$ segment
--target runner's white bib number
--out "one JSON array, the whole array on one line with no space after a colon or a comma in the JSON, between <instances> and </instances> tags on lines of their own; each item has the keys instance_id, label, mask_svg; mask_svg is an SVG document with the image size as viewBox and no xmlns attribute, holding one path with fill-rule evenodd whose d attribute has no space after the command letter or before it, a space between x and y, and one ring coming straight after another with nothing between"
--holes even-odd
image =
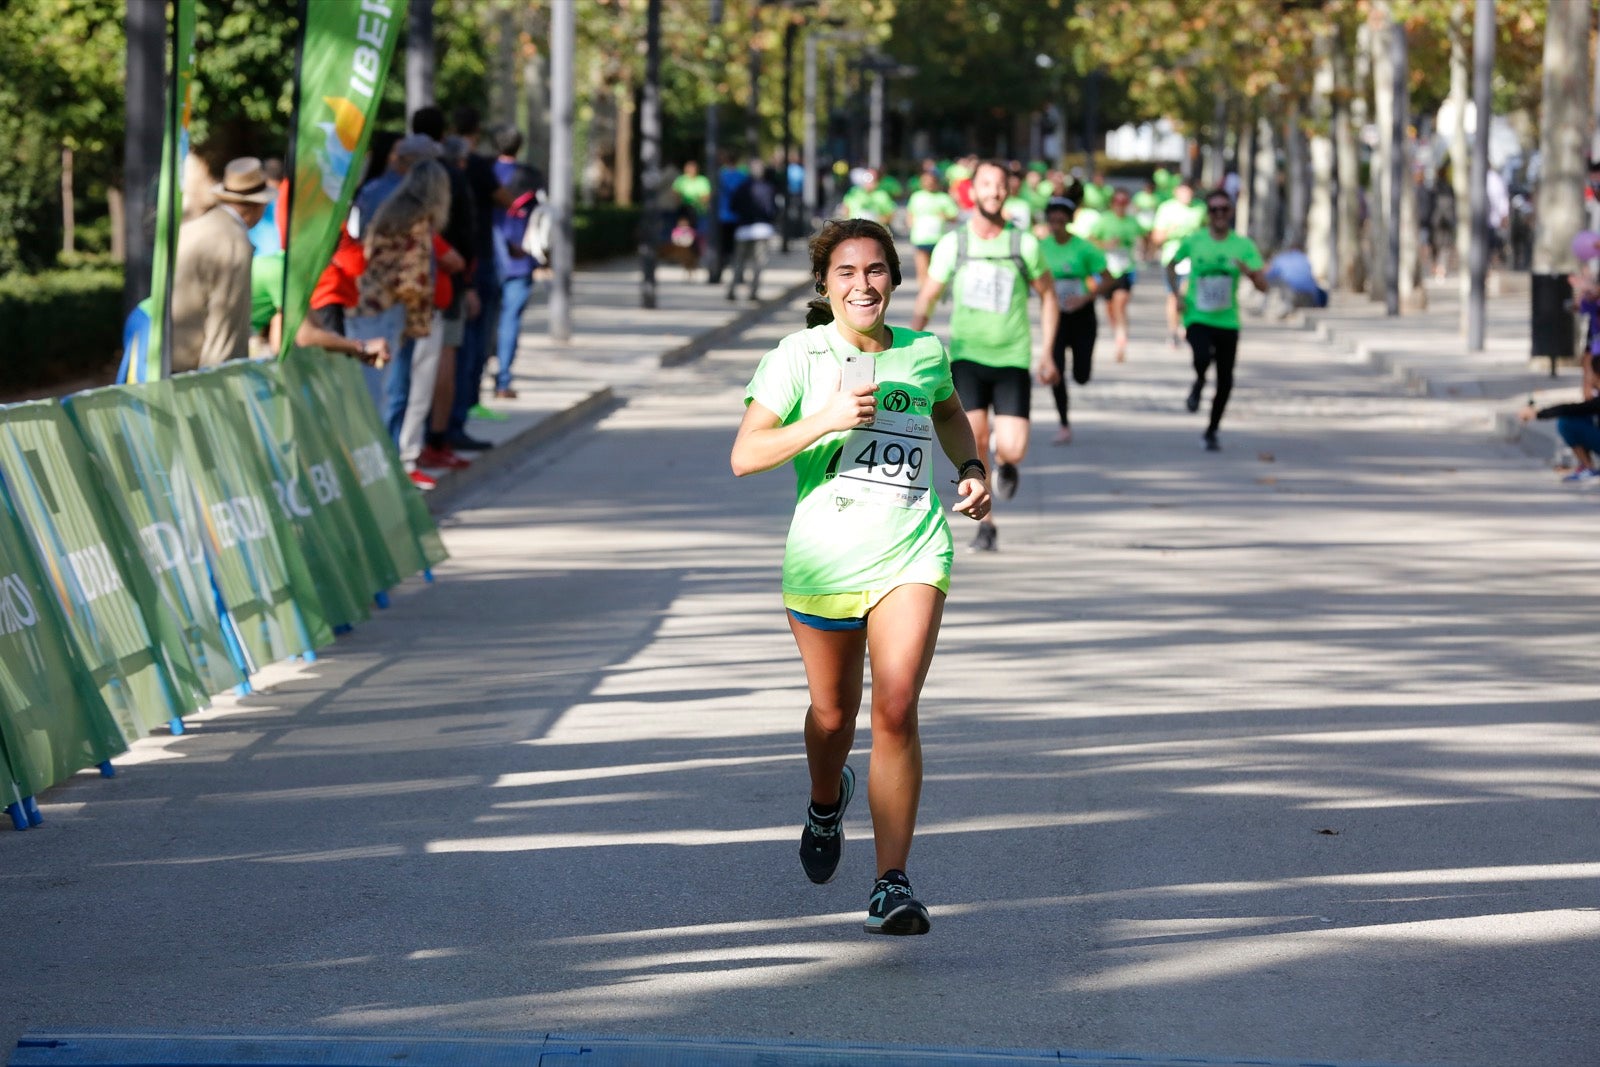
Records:
<instances>
[{"instance_id":1,"label":"runner's white bib number","mask_svg":"<svg viewBox=\"0 0 1600 1067\"><path fill-rule=\"evenodd\" d=\"M1204 312L1214 312L1226 310L1232 305L1237 280L1231 275L1209 275L1195 278L1192 283L1196 285L1195 304L1197 310Z\"/></svg>"},{"instance_id":2,"label":"runner's white bib number","mask_svg":"<svg viewBox=\"0 0 1600 1067\"><path fill-rule=\"evenodd\" d=\"M1106 257L1108 270L1114 275L1120 275L1126 272L1131 265L1131 256L1121 251L1108 251Z\"/></svg>"},{"instance_id":3,"label":"runner's white bib number","mask_svg":"<svg viewBox=\"0 0 1600 1067\"><path fill-rule=\"evenodd\" d=\"M1016 281L1016 272L1011 266L979 261L970 261L961 270L961 304L968 308L1000 314L1009 311Z\"/></svg>"},{"instance_id":4,"label":"runner's white bib number","mask_svg":"<svg viewBox=\"0 0 1600 1067\"><path fill-rule=\"evenodd\" d=\"M850 431L844 440L837 471L837 491L858 501L916 510L926 510L930 507L929 490L933 465L931 420L925 415L886 411L880 404L873 424Z\"/></svg>"},{"instance_id":5,"label":"runner's white bib number","mask_svg":"<svg viewBox=\"0 0 1600 1067\"><path fill-rule=\"evenodd\" d=\"M1086 292L1083 281L1078 278L1056 278L1055 285L1058 301L1063 301L1080 297Z\"/></svg>"}]
</instances>

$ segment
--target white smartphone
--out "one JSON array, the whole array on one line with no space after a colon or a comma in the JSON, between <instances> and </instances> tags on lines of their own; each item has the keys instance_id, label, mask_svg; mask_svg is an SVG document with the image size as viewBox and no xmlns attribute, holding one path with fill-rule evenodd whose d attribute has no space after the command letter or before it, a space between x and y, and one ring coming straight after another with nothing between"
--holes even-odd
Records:
<instances>
[{"instance_id":1,"label":"white smartphone","mask_svg":"<svg viewBox=\"0 0 1600 1067\"><path fill-rule=\"evenodd\" d=\"M852 392L859 387L876 383L875 360L874 355L867 353L852 353L844 357L841 375L841 391Z\"/></svg>"}]
</instances>

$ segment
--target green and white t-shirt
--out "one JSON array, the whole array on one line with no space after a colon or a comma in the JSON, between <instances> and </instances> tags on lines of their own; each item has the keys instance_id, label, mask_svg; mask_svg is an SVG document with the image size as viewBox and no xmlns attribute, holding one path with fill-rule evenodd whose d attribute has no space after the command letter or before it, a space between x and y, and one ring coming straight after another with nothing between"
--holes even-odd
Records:
<instances>
[{"instance_id":1,"label":"green and white t-shirt","mask_svg":"<svg viewBox=\"0 0 1600 1067\"><path fill-rule=\"evenodd\" d=\"M1092 233L1103 213L1096 209L1080 205L1074 216L1072 223L1068 227L1069 232L1087 240L1092 240Z\"/></svg>"},{"instance_id":2,"label":"green and white t-shirt","mask_svg":"<svg viewBox=\"0 0 1600 1067\"><path fill-rule=\"evenodd\" d=\"M1008 197L1002 204L1001 213L1010 223L1020 229L1027 230L1032 225L1033 208L1028 200L1022 196Z\"/></svg>"},{"instance_id":3,"label":"green and white t-shirt","mask_svg":"<svg viewBox=\"0 0 1600 1067\"><path fill-rule=\"evenodd\" d=\"M1206 209L1203 202L1193 201L1187 204L1174 199L1163 201L1157 209L1152 230L1162 232L1165 238L1160 255L1162 265L1173 263L1173 256L1181 239L1202 228L1206 222Z\"/></svg>"},{"instance_id":4,"label":"green and white t-shirt","mask_svg":"<svg viewBox=\"0 0 1600 1067\"><path fill-rule=\"evenodd\" d=\"M1053 277L1055 288L1065 314L1065 300L1082 296L1090 291L1086 283L1090 279L1098 277L1107 270L1107 258L1101 250L1082 238L1070 234L1066 243L1057 242L1053 236L1048 236L1040 242L1041 251ZM1092 312L1092 304L1078 310Z\"/></svg>"},{"instance_id":5,"label":"green and white t-shirt","mask_svg":"<svg viewBox=\"0 0 1600 1067\"><path fill-rule=\"evenodd\" d=\"M1173 264L1186 260L1190 263L1189 279L1185 289L1184 325L1201 324L1223 329L1239 330L1240 324L1237 290L1240 274L1239 261L1252 270L1262 269L1263 259L1253 240L1231 230L1222 240L1215 239L1208 229L1192 233L1181 241L1173 256Z\"/></svg>"},{"instance_id":6,"label":"green and white t-shirt","mask_svg":"<svg viewBox=\"0 0 1600 1067\"><path fill-rule=\"evenodd\" d=\"M1090 237L1106 249L1108 267L1113 277L1120 278L1128 274L1133 268L1137 243L1146 233L1145 227L1132 215L1119 216L1114 212L1106 212L1095 222Z\"/></svg>"},{"instance_id":7,"label":"green and white t-shirt","mask_svg":"<svg viewBox=\"0 0 1600 1067\"><path fill-rule=\"evenodd\" d=\"M950 359L969 361L996 368L1030 368L1032 356L1032 344L1028 313L1030 282L1048 271L1037 239L1030 233L1021 232L1019 251L1028 274L1024 278L1011 254L1012 227L1008 225L994 238L980 239L967 226L967 260L958 273L956 268L958 232L946 233L930 256L929 277L946 287L953 300L950 329Z\"/></svg>"},{"instance_id":8,"label":"green and white t-shirt","mask_svg":"<svg viewBox=\"0 0 1600 1067\"><path fill-rule=\"evenodd\" d=\"M934 246L946 230L948 223L959 217L959 206L949 193L919 189L908 198L906 209L909 226L909 240L915 247Z\"/></svg>"},{"instance_id":9,"label":"green and white t-shirt","mask_svg":"<svg viewBox=\"0 0 1600 1067\"><path fill-rule=\"evenodd\" d=\"M846 193L841 202L847 218L859 218L882 222L886 218L892 216L896 208L895 202L890 194L881 188L869 190L858 186Z\"/></svg>"},{"instance_id":10,"label":"green and white t-shirt","mask_svg":"<svg viewBox=\"0 0 1600 1067\"><path fill-rule=\"evenodd\" d=\"M919 581L941 577L947 585L953 549L950 531L932 480L937 439L933 431L932 407L954 394L949 360L940 341L931 334L894 327L890 349L875 354L878 414L872 425L826 434L792 460L797 475L797 501L787 540L783 570L783 593L804 596L861 592L889 588L901 575L916 574ZM831 323L790 334L762 358L746 390L746 400L760 403L789 425L820 410L838 390L844 355L856 352Z\"/></svg>"}]
</instances>

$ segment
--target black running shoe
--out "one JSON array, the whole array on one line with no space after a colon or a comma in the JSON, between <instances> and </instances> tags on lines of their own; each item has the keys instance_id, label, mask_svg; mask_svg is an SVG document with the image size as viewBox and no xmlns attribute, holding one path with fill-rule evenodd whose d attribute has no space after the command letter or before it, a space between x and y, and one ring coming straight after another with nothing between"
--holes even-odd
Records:
<instances>
[{"instance_id":1,"label":"black running shoe","mask_svg":"<svg viewBox=\"0 0 1600 1067\"><path fill-rule=\"evenodd\" d=\"M875 882L863 930L870 934L897 935L905 936L926 934L932 926L928 909L916 899L908 879L902 871L891 870Z\"/></svg>"},{"instance_id":2,"label":"black running shoe","mask_svg":"<svg viewBox=\"0 0 1600 1067\"><path fill-rule=\"evenodd\" d=\"M1002 462L997 465L995 481L995 495L1002 500L1008 500L1014 497L1017 491L1019 480L1019 473L1015 465L1007 462Z\"/></svg>"},{"instance_id":3,"label":"black running shoe","mask_svg":"<svg viewBox=\"0 0 1600 1067\"><path fill-rule=\"evenodd\" d=\"M1192 413L1198 410L1204 385L1204 380L1197 380L1192 387L1188 394L1185 404L1188 411Z\"/></svg>"},{"instance_id":4,"label":"black running shoe","mask_svg":"<svg viewBox=\"0 0 1600 1067\"><path fill-rule=\"evenodd\" d=\"M986 521L980 521L976 535L968 547L972 551L992 552L997 550L997 529L993 523Z\"/></svg>"},{"instance_id":5,"label":"black running shoe","mask_svg":"<svg viewBox=\"0 0 1600 1067\"><path fill-rule=\"evenodd\" d=\"M1202 436L1202 441L1204 450L1210 452L1217 452L1221 450L1218 436L1216 431L1208 430Z\"/></svg>"},{"instance_id":6,"label":"black running shoe","mask_svg":"<svg viewBox=\"0 0 1600 1067\"><path fill-rule=\"evenodd\" d=\"M834 878L841 858L843 841L842 820L855 788L855 774L847 764L843 771L837 812L825 817L818 817L813 806L808 805L806 821L801 835L800 856L807 877L816 884L826 884Z\"/></svg>"}]
</instances>

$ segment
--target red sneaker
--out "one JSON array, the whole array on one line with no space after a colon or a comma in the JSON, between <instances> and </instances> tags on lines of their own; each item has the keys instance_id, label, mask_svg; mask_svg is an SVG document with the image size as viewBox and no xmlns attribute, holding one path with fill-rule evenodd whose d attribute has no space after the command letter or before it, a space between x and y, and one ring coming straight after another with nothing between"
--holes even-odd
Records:
<instances>
[{"instance_id":1,"label":"red sneaker","mask_svg":"<svg viewBox=\"0 0 1600 1067\"><path fill-rule=\"evenodd\" d=\"M437 469L460 470L470 466L472 462L447 448L424 447L421 451L417 461L419 466Z\"/></svg>"},{"instance_id":2,"label":"red sneaker","mask_svg":"<svg viewBox=\"0 0 1600 1067\"><path fill-rule=\"evenodd\" d=\"M437 486L437 480L424 472L419 470L409 471L409 477L413 484L419 489L425 491L433 489Z\"/></svg>"}]
</instances>

